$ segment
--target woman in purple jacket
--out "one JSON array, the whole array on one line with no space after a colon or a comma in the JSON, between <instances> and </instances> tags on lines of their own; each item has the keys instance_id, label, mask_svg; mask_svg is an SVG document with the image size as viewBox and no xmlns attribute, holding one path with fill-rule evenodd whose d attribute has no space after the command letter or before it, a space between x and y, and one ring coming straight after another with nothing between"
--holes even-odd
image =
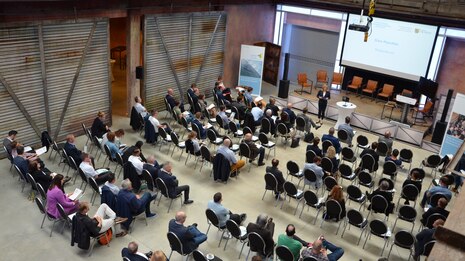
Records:
<instances>
[{"instance_id":1,"label":"woman in purple jacket","mask_svg":"<svg viewBox=\"0 0 465 261\"><path fill-rule=\"evenodd\" d=\"M47 192L47 213L56 218L60 217L60 214L56 206L57 203L59 203L63 206L65 213L69 214L73 213L77 211L79 205L78 201L73 201L64 193L63 186L64 178L62 174L57 174L53 179L49 188Z\"/></svg>"}]
</instances>

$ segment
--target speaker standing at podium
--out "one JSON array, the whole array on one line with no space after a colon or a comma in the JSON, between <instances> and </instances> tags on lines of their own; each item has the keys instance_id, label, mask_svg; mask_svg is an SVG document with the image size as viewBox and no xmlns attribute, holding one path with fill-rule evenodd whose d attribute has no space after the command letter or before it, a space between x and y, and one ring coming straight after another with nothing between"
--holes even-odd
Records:
<instances>
[{"instance_id":1,"label":"speaker standing at podium","mask_svg":"<svg viewBox=\"0 0 465 261\"><path fill-rule=\"evenodd\" d=\"M318 104L318 119L319 119L317 123L322 123L326 109L328 101L330 98L330 91L329 93L327 84L325 84L322 86L322 90L319 91L317 95L318 99L319 99Z\"/></svg>"}]
</instances>

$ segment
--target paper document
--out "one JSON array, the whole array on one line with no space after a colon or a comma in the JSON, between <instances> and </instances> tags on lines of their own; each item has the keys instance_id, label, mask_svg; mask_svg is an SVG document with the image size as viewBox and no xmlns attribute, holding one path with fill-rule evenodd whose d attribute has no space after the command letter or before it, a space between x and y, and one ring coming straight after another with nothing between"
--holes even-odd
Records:
<instances>
[{"instance_id":1,"label":"paper document","mask_svg":"<svg viewBox=\"0 0 465 261\"><path fill-rule=\"evenodd\" d=\"M207 123L204 127L204 129L208 129L212 127L213 126L209 123Z\"/></svg>"},{"instance_id":2,"label":"paper document","mask_svg":"<svg viewBox=\"0 0 465 261\"><path fill-rule=\"evenodd\" d=\"M83 195L83 191L78 188L75 188L75 189L72 195L69 196L69 200L70 199L74 201L80 199Z\"/></svg>"},{"instance_id":3,"label":"paper document","mask_svg":"<svg viewBox=\"0 0 465 261\"><path fill-rule=\"evenodd\" d=\"M108 171L109 170L102 168L104 169L97 169L96 171L99 175Z\"/></svg>"},{"instance_id":4,"label":"paper document","mask_svg":"<svg viewBox=\"0 0 465 261\"><path fill-rule=\"evenodd\" d=\"M229 120L232 121L233 121L235 116L235 112L232 112L230 115Z\"/></svg>"},{"instance_id":5,"label":"paper document","mask_svg":"<svg viewBox=\"0 0 465 261\"><path fill-rule=\"evenodd\" d=\"M271 116L271 117L275 123L276 119L277 121L278 116Z\"/></svg>"},{"instance_id":6,"label":"paper document","mask_svg":"<svg viewBox=\"0 0 465 261\"><path fill-rule=\"evenodd\" d=\"M39 156L47 152L47 150L46 146L42 147L40 149L36 150L36 155Z\"/></svg>"},{"instance_id":7,"label":"paper document","mask_svg":"<svg viewBox=\"0 0 465 261\"><path fill-rule=\"evenodd\" d=\"M32 151L32 147L28 146L26 146L25 148L24 146L24 151L27 152Z\"/></svg>"}]
</instances>

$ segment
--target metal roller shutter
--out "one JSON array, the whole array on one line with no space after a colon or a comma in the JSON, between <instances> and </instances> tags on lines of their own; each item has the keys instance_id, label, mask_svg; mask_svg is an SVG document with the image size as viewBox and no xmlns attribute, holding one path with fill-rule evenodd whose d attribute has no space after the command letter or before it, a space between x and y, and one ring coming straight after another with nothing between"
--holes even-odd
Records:
<instances>
[{"instance_id":1,"label":"metal roller shutter","mask_svg":"<svg viewBox=\"0 0 465 261\"><path fill-rule=\"evenodd\" d=\"M223 61L226 32L226 14L221 12L201 13L147 16L145 20L144 57L145 80L144 93L146 107L161 110L165 109L163 99L168 88L173 88L176 97L180 97L187 103L185 94L191 83L196 83L203 94L211 95L211 90L216 79L223 71Z\"/></svg>"},{"instance_id":2,"label":"metal roller shutter","mask_svg":"<svg viewBox=\"0 0 465 261\"><path fill-rule=\"evenodd\" d=\"M98 110L107 112L110 121L109 41L108 19L96 19L98 20L60 21L44 21L40 23L21 26L0 25L0 107L2 114L0 121L0 135L5 135L9 130L14 129L19 131L19 138L22 143L29 144L36 144L40 142L40 132L48 130L53 138L62 138L67 134L80 132L82 122L90 126Z\"/></svg>"}]
</instances>

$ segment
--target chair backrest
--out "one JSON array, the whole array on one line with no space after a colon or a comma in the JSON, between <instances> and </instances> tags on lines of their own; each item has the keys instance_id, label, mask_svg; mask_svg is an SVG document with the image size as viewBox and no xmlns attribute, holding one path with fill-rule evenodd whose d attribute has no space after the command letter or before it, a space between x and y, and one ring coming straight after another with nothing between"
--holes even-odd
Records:
<instances>
[{"instance_id":1,"label":"chair backrest","mask_svg":"<svg viewBox=\"0 0 465 261\"><path fill-rule=\"evenodd\" d=\"M364 218L362 214L358 211L354 209L351 209L347 211L346 216L349 222L350 223L359 227L361 227L361 226L365 219Z\"/></svg>"},{"instance_id":2,"label":"chair backrest","mask_svg":"<svg viewBox=\"0 0 465 261\"><path fill-rule=\"evenodd\" d=\"M220 128L224 128L224 124L225 126L224 122L222 118L218 113L216 116L216 121Z\"/></svg>"},{"instance_id":3,"label":"chair backrest","mask_svg":"<svg viewBox=\"0 0 465 261\"><path fill-rule=\"evenodd\" d=\"M408 205L404 205L400 207L398 212L399 216L400 216L406 219L413 221L415 221L415 219L417 215L417 213L414 207Z\"/></svg>"},{"instance_id":4,"label":"chair backrest","mask_svg":"<svg viewBox=\"0 0 465 261\"><path fill-rule=\"evenodd\" d=\"M322 169L326 172L332 173L333 171L333 164L331 160L327 157L323 157L321 161L321 165Z\"/></svg>"},{"instance_id":5,"label":"chair backrest","mask_svg":"<svg viewBox=\"0 0 465 261\"><path fill-rule=\"evenodd\" d=\"M409 149L401 149L400 152L400 159L402 160L406 160L408 161L412 159L413 157L413 152Z\"/></svg>"},{"instance_id":6,"label":"chair backrest","mask_svg":"<svg viewBox=\"0 0 465 261\"><path fill-rule=\"evenodd\" d=\"M415 237L410 232L403 230L396 232L394 239L395 244L403 248L409 249L412 248L415 242Z\"/></svg>"},{"instance_id":7,"label":"chair backrest","mask_svg":"<svg viewBox=\"0 0 465 261\"><path fill-rule=\"evenodd\" d=\"M374 171L375 165L375 160L372 155L368 154L364 154L361 159L361 165L362 169L367 169L371 172Z\"/></svg>"},{"instance_id":8,"label":"chair backrest","mask_svg":"<svg viewBox=\"0 0 465 261\"><path fill-rule=\"evenodd\" d=\"M93 177L89 177L88 180L88 182L92 188L96 193L100 195L100 189L97 183Z\"/></svg>"},{"instance_id":9,"label":"chair backrest","mask_svg":"<svg viewBox=\"0 0 465 261\"><path fill-rule=\"evenodd\" d=\"M358 137L357 135L357 144L361 146L365 146L368 145L369 142L367 137L363 135L359 135Z\"/></svg>"},{"instance_id":10,"label":"chair backrest","mask_svg":"<svg viewBox=\"0 0 465 261\"><path fill-rule=\"evenodd\" d=\"M271 125L269 119L265 117L263 117L261 121L261 125L260 132L267 134L271 132Z\"/></svg>"},{"instance_id":11,"label":"chair backrest","mask_svg":"<svg viewBox=\"0 0 465 261\"><path fill-rule=\"evenodd\" d=\"M349 165L345 164L340 164L338 170L339 168L339 171L342 177L348 178L348 177L352 176L353 172L351 167Z\"/></svg>"},{"instance_id":12,"label":"chair backrest","mask_svg":"<svg viewBox=\"0 0 465 261\"><path fill-rule=\"evenodd\" d=\"M428 156L427 161L427 163L429 166L436 167L439 165L441 161L441 157L437 154L433 154L433 155Z\"/></svg>"},{"instance_id":13,"label":"chair backrest","mask_svg":"<svg viewBox=\"0 0 465 261\"><path fill-rule=\"evenodd\" d=\"M304 131L306 127L306 122L304 118L299 116L299 117L296 118L296 129L300 131Z\"/></svg>"},{"instance_id":14,"label":"chair backrest","mask_svg":"<svg viewBox=\"0 0 465 261\"><path fill-rule=\"evenodd\" d=\"M239 149L240 155L246 157L246 158L250 158L251 156L251 151L249 147L246 143L245 144L244 142L239 145Z\"/></svg>"},{"instance_id":15,"label":"chair backrest","mask_svg":"<svg viewBox=\"0 0 465 261\"><path fill-rule=\"evenodd\" d=\"M347 190L347 193L350 199L358 199L362 197L362 194L361 189L354 185L349 185L346 190Z\"/></svg>"},{"instance_id":16,"label":"chair backrest","mask_svg":"<svg viewBox=\"0 0 465 261\"><path fill-rule=\"evenodd\" d=\"M261 144L265 144L265 145L269 143L269 140L265 133L261 132L258 137Z\"/></svg>"},{"instance_id":17,"label":"chair backrest","mask_svg":"<svg viewBox=\"0 0 465 261\"><path fill-rule=\"evenodd\" d=\"M112 159L110 150L108 146L106 145L108 144L103 144L103 146L105 153L109 159Z\"/></svg>"},{"instance_id":18,"label":"chair backrest","mask_svg":"<svg viewBox=\"0 0 465 261\"><path fill-rule=\"evenodd\" d=\"M80 177L82 181L87 183L88 182L87 177L81 168L78 168L78 172Z\"/></svg>"},{"instance_id":19,"label":"chair backrest","mask_svg":"<svg viewBox=\"0 0 465 261\"><path fill-rule=\"evenodd\" d=\"M44 189L41 184L38 183L36 184L37 190L41 196L42 198L42 199L46 200L47 199L47 195Z\"/></svg>"},{"instance_id":20,"label":"chair backrest","mask_svg":"<svg viewBox=\"0 0 465 261\"><path fill-rule=\"evenodd\" d=\"M255 252L265 253L266 247L265 241L263 239L259 234L255 232L252 232L248 234L250 249Z\"/></svg>"},{"instance_id":21,"label":"chair backrest","mask_svg":"<svg viewBox=\"0 0 465 261\"><path fill-rule=\"evenodd\" d=\"M371 199L371 207L374 211L382 213L386 213L386 211L388 207L388 201L381 195L374 195Z\"/></svg>"},{"instance_id":22,"label":"chair backrest","mask_svg":"<svg viewBox=\"0 0 465 261\"><path fill-rule=\"evenodd\" d=\"M322 147L323 153L326 153L328 148L331 146L333 146L332 142L329 140L324 140L322 143Z\"/></svg>"},{"instance_id":23,"label":"chair backrest","mask_svg":"<svg viewBox=\"0 0 465 261\"><path fill-rule=\"evenodd\" d=\"M208 261L208 260L204 254L199 250L194 250L192 254L194 261Z\"/></svg>"},{"instance_id":24,"label":"chair backrest","mask_svg":"<svg viewBox=\"0 0 465 261\"><path fill-rule=\"evenodd\" d=\"M296 195L298 191L296 186L292 183L288 181L286 181L283 186L284 187L284 191L289 195Z\"/></svg>"},{"instance_id":25,"label":"chair backrest","mask_svg":"<svg viewBox=\"0 0 465 261\"><path fill-rule=\"evenodd\" d=\"M403 89L401 93L402 96L411 97L413 96L413 92L412 91L407 89Z\"/></svg>"},{"instance_id":26,"label":"chair backrest","mask_svg":"<svg viewBox=\"0 0 465 261\"><path fill-rule=\"evenodd\" d=\"M307 205L311 205L312 206L317 204L319 200L318 197L313 191L308 190L304 192L303 196Z\"/></svg>"},{"instance_id":27,"label":"chair backrest","mask_svg":"<svg viewBox=\"0 0 465 261\"><path fill-rule=\"evenodd\" d=\"M365 171L361 171L358 175L359 183L361 185L371 185L372 181L373 183L373 178L369 173Z\"/></svg>"},{"instance_id":28,"label":"chair backrest","mask_svg":"<svg viewBox=\"0 0 465 261\"><path fill-rule=\"evenodd\" d=\"M337 185L337 182L335 178L331 176L327 176L324 180L324 184L325 184L327 190L330 191L333 187Z\"/></svg>"},{"instance_id":29,"label":"chair backrest","mask_svg":"<svg viewBox=\"0 0 465 261\"><path fill-rule=\"evenodd\" d=\"M141 179L142 179L146 181L147 189L151 191L154 191L154 183L152 175L150 174L148 170L144 169L143 168L141 175Z\"/></svg>"},{"instance_id":30,"label":"chair backrest","mask_svg":"<svg viewBox=\"0 0 465 261\"><path fill-rule=\"evenodd\" d=\"M238 131L236 123L233 121L229 121L228 126L229 126L229 130L234 133L236 133Z\"/></svg>"},{"instance_id":31,"label":"chair backrest","mask_svg":"<svg viewBox=\"0 0 465 261\"><path fill-rule=\"evenodd\" d=\"M426 221L426 222L425 226L429 228L433 228L433 224L436 220L441 219L445 221L446 221L446 217L439 213L435 213L431 215L430 215Z\"/></svg>"},{"instance_id":32,"label":"chair backrest","mask_svg":"<svg viewBox=\"0 0 465 261\"><path fill-rule=\"evenodd\" d=\"M244 135L249 133L253 135L253 133L250 127L244 127L243 129L243 133Z\"/></svg>"},{"instance_id":33,"label":"chair backrest","mask_svg":"<svg viewBox=\"0 0 465 261\"><path fill-rule=\"evenodd\" d=\"M423 110L420 111L424 113L429 113L433 105L433 102L432 102L428 100L425 105L423 109Z\"/></svg>"},{"instance_id":34,"label":"chair backrest","mask_svg":"<svg viewBox=\"0 0 465 261\"><path fill-rule=\"evenodd\" d=\"M307 74L305 73L299 73L297 74L298 84L302 84L307 82Z\"/></svg>"},{"instance_id":35,"label":"chair backrest","mask_svg":"<svg viewBox=\"0 0 465 261\"><path fill-rule=\"evenodd\" d=\"M370 230L373 234L380 236L387 233L388 229L387 225L382 221L377 219L373 219L369 224Z\"/></svg>"},{"instance_id":36,"label":"chair backrest","mask_svg":"<svg viewBox=\"0 0 465 261\"><path fill-rule=\"evenodd\" d=\"M165 183L164 182L161 178L156 178L156 180L155 180L157 188L160 190L161 194L165 196L165 197L169 197L168 192L168 188L167 188Z\"/></svg>"},{"instance_id":37,"label":"chair backrest","mask_svg":"<svg viewBox=\"0 0 465 261\"><path fill-rule=\"evenodd\" d=\"M339 140L343 141L347 141L348 137L348 134L346 130L343 129L339 129L341 130L338 130L337 135Z\"/></svg>"},{"instance_id":38,"label":"chair backrest","mask_svg":"<svg viewBox=\"0 0 465 261\"><path fill-rule=\"evenodd\" d=\"M327 71L325 70L318 70L317 73L317 82L326 82L328 78L327 75Z\"/></svg>"},{"instance_id":39,"label":"chair backrest","mask_svg":"<svg viewBox=\"0 0 465 261\"><path fill-rule=\"evenodd\" d=\"M211 162L211 154L209 149L205 146L201 146L200 149L201 154L203 159L209 162Z\"/></svg>"},{"instance_id":40,"label":"chair backrest","mask_svg":"<svg viewBox=\"0 0 465 261\"><path fill-rule=\"evenodd\" d=\"M124 163L123 159L121 155L122 154L116 153L116 161L122 168L124 164Z\"/></svg>"},{"instance_id":41,"label":"chair backrest","mask_svg":"<svg viewBox=\"0 0 465 261\"><path fill-rule=\"evenodd\" d=\"M234 106L231 106L231 112L234 112L235 113L234 118L237 120L242 120L240 116L238 108Z\"/></svg>"},{"instance_id":42,"label":"chair backrest","mask_svg":"<svg viewBox=\"0 0 465 261\"><path fill-rule=\"evenodd\" d=\"M308 150L306 153L306 163L313 163L314 158L316 157L316 153L313 151L312 150Z\"/></svg>"},{"instance_id":43,"label":"chair backrest","mask_svg":"<svg viewBox=\"0 0 465 261\"><path fill-rule=\"evenodd\" d=\"M18 174L22 180L26 181L25 173L23 173L17 165L14 165L14 167Z\"/></svg>"},{"instance_id":44,"label":"chair backrest","mask_svg":"<svg viewBox=\"0 0 465 261\"><path fill-rule=\"evenodd\" d=\"M381 94L382 93L390 96L390 94L391 96L394 90L394 85L388 84L384 84Z\"/></svg>"},{"instance_id":45,"label":"chair backrest","mask_svg":"<svg viewBox=\"0 0 465 261\"><path fill-rule=\"evenodd\" d=\"M383 174L390 175L390 176L394 175L397 171L397 166L393 161L387 160L383 165Z\"/></svg>"},{"instance_id":46,"label":"chair backrest","mask_svg":"<svg viewBox=\"0 0 465 261\"><path fill-rule=\"evenodd\" d=\"M33 177L30 175L32 174L26 173L26 179L29 184L31 184L32 189L36 191L38 190L37 188L37 184Z\"/></svg>"},{"instance_id":47,"label":"chair backrest","mask_svg":"<svg viewBox=\"0 0 465 261\"><path fill-rule=\"evenodd\" d=\"M372 80L368 80L366 87L366 89L371 90L376 90L378 83L377 81Z\"/></svg>"},{"instance_id":48,"label":"chair backrest","mask_svg":"<svg viewBox=\"0 0 465 261\"><path fill-rule=\"evenodd\" d=\"M354 76L352 80L351 85L360 87L361 83L362 85L363 78L358 76Z\"/></svg>"},{"instance_id":49,"label":"chair backrest","mask_svg":"<svg viewBox=\"0 0 465 261\"><path fill-rule=\"evenodd\" d=\"M226 221L226 227L227 229L234 238L239 239L241 236L241 231L239 225L234 221L230 219Z\"/></svg>"},{"instance_id":50,"label":"chair backrest","mask_svg":"<svg viewBox=\"0 0 465 261\"><path fill-rule=\"evenodd\" d=\"M198 135L200 139L200 131L197 125L195 124L191 124L192 130L196 132Z\"/></svg>"},{"instance_id":51,"label":"chair backrest","mask_svg":"<svg viewBox=\"0 0 465 261\"><path fill-rule=\"evenodd\" d=\"M34 199L39 209L42 214L46 214L45 206L42 201L42 200L36 197Z\"/></svg>"},{"instance_id":52,"label":"chair backrest","mask_svg":"<svg viewBox=\"0 0 465 261\"><path fill-rule=\"evenodd\" d=\"M287 127L284 123L280 123L277 125L277 129L279 133L279 134L283 135L287 135L289 132L288 128Z\"/></svg>"},{"instance_id":53,"label":"chair backrest","mask_svg":"<svg viewBox=\"0 0 465 261\"><path fill-rule=\"evenodd\" d=\"M58 210L62 219L69 221L70 221L70 218L69 218L67 213L65 211L63 207L59 202L58 204L57 202L56 207Z\"/></svg>"},{"instance_id":54,"label":"chair backrest","mask_svg":"<svg viewBox=\"0 0 465 261\"><path fill-rule=\"evenodd\" d=\"M293 254L287 246L281 245L276 247L276 254L279 259L279 260L286 261L294 261L294 256Z\"/></svg>"},{"instance_id":55,"label":"chair backrest","mask_svg":"<svg viewBox=\"0 0 465 261\"><path fill-rule=\"evenodd\" d=\"M343 74L341 73L333 72L332 83L333 84L340 85L342 84Z\"/></svg>"},{"instance_id":56,"label":"chair backrest","mask_svg":"<svg viewBox=\"0 0 465 261\"><path fill-rule=\"evenodd\" d=\"M217 214L211 209L207 208L206 211L205 211L208 223L210 223L214 225L215 227L219 227L219 222Z\"/></svg>"},{"instance_id":57,"label":"chair backrest","mask_svg":"<svg viewBox=\"0 0 465 261\"><path fill-rule=\"evenodd\" d=\"M424 248L421 255L428 256L429 256L430 253L436 242L436 240L432 240L428 242L424 245Z\"/></svg>"},{"instance_id":58,"label":"chair backrest","mask_svg":"<svg viewBox=\"0 0 465 261\"><path fill-rule=\"evenodd\" d=\"M316 182L317 178L315 172L310 169L305 169L304 171L304 175L305 179L309 181L310 182Z\"/></svg>"},{"instance_id":59,"label":"chair backrest","mask_svg":"<svg viewBox=\"0 0 465 261\"><path fill-rule=\"evenodd\" d=\"M207 131L207 135L208 139L212 142L215 142L217 138L216 134L213 130L209 129Z\"/></svg>"},{"instance_id":60,"label":"chair backrest","mask_svg":"<svg viewBox=\"0 0 465 261\"><path fill-rule=\"evenodd\" d=\"M165 140L167 139L167 134L164 128L158 128L158 132L161 137Z\"/></svg>"},{"instance_id":61,"label":"chair backrest","mask_svg":"<svg viewBox=\"0 0 465 261\"><path fill-rule=\"evenodd\" d=\"M300 170L298 164L296 162L292 161L288 161L286 165L288 172L292 174L296 174L299 173Z\"/></svg>"},{"instance_id":62,"label":"chair backrest","mask_svg":"<svg viewBox=\"0 0 465 261\"><path fill-rule=\"evenodd\" d=\"M179 145L179 139L177 134L176 134L173 130L170 134L171 139L173 143L177 146Z\"/></svg>"},{"instance_id":63,"label":"chair backrest","mask_svg":"<svg viewBox=\"0 0 465 261\"><path fill-rule=\"evenodd\" d=\"M342 208L339 202L333 199L328 199L325 204L326 206L326 210L328 215L332 217L340 217L342 210Z\"/></svg>"},{"instance_id":64,"label":"chair backrest","mask_svg":"<svg viewBox=\"0 0 465 261\"><path fill-rule=\"evenodd\" d=\"M432 207L436 207L438 202L440 198L444 198L449 201L445 195L440 193L438 193L433 195L429 198L428 203L428 204L432 206Z\"/></svg>"},{"instance_id":65,"label":"chair backrest","mask_svg":"<svg viewBox=\"0 0 465 261\"><path fill-rule=\"evenodd\" d=\"M416 200L419 194L419 191L417 187L413 184L408 184L402 188L402 190L401 194L406 198L410 200Z\"/></svg>"},{"instance_id":66,"label":"chair backrest","mask_svg":"<svg viewBox=\"0 0 465 261\"><path fill-rule=\"evenodd\" d=\"M167 236L171 249L181 254L182 255L184 255L183 249L183 245L181 241L180 240L177 235L172 232L168 232L167 235Z\"/></svg>"},{"instance_id":67,"label":"chair backrest","mask_svg":"<svg viewBox=\"0 0 465 261\"><path fill-rule=\"evenodd\" d=\"M266 187L271 188L273 188L276 192L278 189L278 182L276 178L273 174L269 173L266 173L264 177L265 181Z\"/></svg>"},{"instance_id":68,"label":"chair backrest","mask_svg":"<svg viewBox=\"0 0 465 261\"><path fill-rule=\"evenodd\" d=\"M377 153L381 156L386 156L388 151L389 150L387 145L386 143L381 141L382 142L378 142Z\"/></svg>"}]
</instances>

